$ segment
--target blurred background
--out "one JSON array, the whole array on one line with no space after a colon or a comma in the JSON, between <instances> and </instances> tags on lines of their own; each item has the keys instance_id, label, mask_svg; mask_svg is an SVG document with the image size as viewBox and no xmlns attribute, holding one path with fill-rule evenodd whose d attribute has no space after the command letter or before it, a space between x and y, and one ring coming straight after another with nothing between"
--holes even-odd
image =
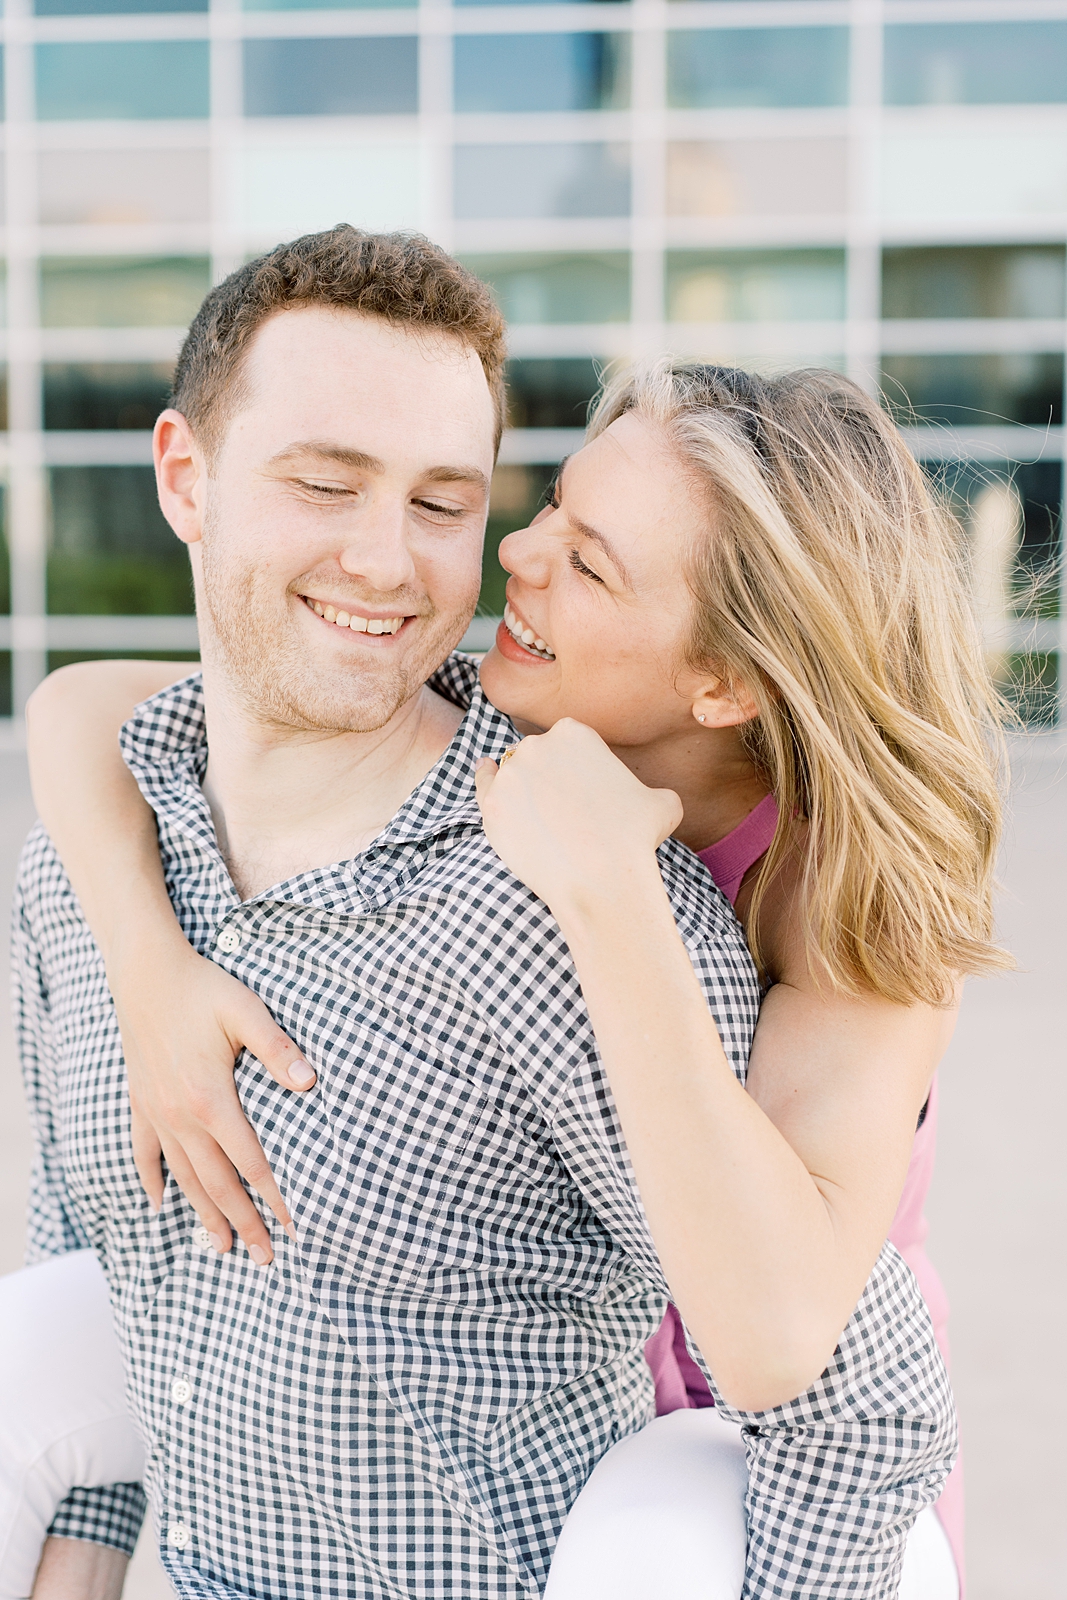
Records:
<instances>
[{"instance_id":1,"label":"blurred background","mask_svg":"<svg viewBox=\"0 0 1067 1600\"><path fill-rule=\"evenodd\" d=\"M1067 0L637 0L579 4L420 0L7 0L3 21L3 251L6 265L0 421L0 804L3 892L31 815L18 712L48 669L97 654L195 656L196 633L185 557L156 507L149 437L185 327L209 285L277 240L338 222L426 231L492 285L510 324L511 417L494 483L481 610L467 643L484 648L503 602L496 543L536 512L555 463L576 444L600 371L634 354L662 352L777 370L802 363L835 366L885 398L917 454L953 498L969 534L975 587L997 672L1031 731L1016 739L1015 815L1004 860L1003 930L1026 970L971 989L943 1081L942 1159L932 1205L933 1249L955 1302L956 1373L971 1466L971 1600L1057 1600L1065 1594L1062 1489L1063 1166L1064 876L1065 637L1061 551L1067 315ZM0 1076L0 1271L19 1265L29 1141L7 1032ZM135 1600L165 1592L144 1548L126 1592Z\"/></svg>"}]
</instances>

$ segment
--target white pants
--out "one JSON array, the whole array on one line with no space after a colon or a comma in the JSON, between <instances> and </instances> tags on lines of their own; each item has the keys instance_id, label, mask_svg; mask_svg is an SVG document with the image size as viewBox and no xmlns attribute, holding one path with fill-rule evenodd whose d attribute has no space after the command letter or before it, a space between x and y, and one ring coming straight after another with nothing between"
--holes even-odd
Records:
<instances>
[{"instance_id":1,"label":"white pants","mask_svg":"<svg viewBox=\"0 0 1067 1600\"><path fill-rule=\"evenodd\" d=\"M29 1595L48 1527L69 1489L140 1480L144 1467L143 1449L126 1407L123 1370L105 1279L94 1254L85 1250L0 1278L0 1600L23 1600ZM743 1502L748 1477L740 1432L709 1409L671 1413L613 1447L599 1463L576 1501L560 1537L544 1600L647 1600L650 1595L670 1593L674 1600L738 1600L745 1570L746 1530ZM958 1600L958 1584L948 1541L931 1510L918 1518L907 1548L899 1600Z\"/></svg>"},{"instance_id":2,"label":"white pants","mask_svg":"<svg viewBox=\"0 0 1067 1600\"><path fill-rule=\"evenodd\" d=\"M143 1447L126 1408L122 1357L114 1330L107 1285L95 1254L82 1250L0 1278L0 1600L23 1600L30 1595L47 1530L59 1505L72 1488L140 1481L144 1471Z\"/></svg>"},{"instance_id":3,"label":"white pants","mask_svg":"<svg viewBox=\"0 0 1067 1600\"><path fill-rule=\"evenodd\" d=\"M618 1443L601 1459L578 1497L561 1533L543 1600L649 1600L649 1596L670 1594L673 1600L738 1600L743 1586L746 1555L746 1524L743 1501L747 1485L746 1457L739 1429L709 1409L672 1412ZM948 1540L930 1507L918 1517L907 1545L899 1600L958 1600L958 1579Z\"/></svg>"}]
</instances>

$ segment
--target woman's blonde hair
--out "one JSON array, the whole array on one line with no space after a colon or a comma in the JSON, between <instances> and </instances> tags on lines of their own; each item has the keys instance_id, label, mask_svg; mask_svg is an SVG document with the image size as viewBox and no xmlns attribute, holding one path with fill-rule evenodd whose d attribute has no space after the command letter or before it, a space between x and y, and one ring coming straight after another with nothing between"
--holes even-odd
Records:
<instances>
[{"instance_id":1,"label":"woman's blonde hair","mask_svg":"<svg viewBox=\"0 0 1067 1600\"><path fill-rule=\"evenodd\" d=\"M875 992L895 1001L945 1003L960 975L1010 966L1010 958L992 945L992 875L1002 819L998 782L1001 710L970 603L960 526L938 501L891 420L860 388L831 371L805 369L772 380L725 368L659 362L641 365L607 383L591 418L590 437L630 410L663 428L680 463L709 497L708 536L689 554L688 577L696 602L686 660L748 690L760 709L742 734L779 803L779 827L756 884L749 925L758 926L758 904L777 868L802 839L804 928L814 973L840 992Z\"/></svg>"}]
</instances>

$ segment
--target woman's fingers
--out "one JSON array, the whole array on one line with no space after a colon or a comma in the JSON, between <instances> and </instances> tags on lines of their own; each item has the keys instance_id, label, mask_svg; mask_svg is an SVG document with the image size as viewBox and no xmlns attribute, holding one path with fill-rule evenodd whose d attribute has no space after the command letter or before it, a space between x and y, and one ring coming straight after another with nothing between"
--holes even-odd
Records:
<instances>
[{"instance_id":1,"label":"woman's fingers","mask_svg":"<svg viewBox=\"0 0 1067 1600\"><path fill-rule=\"evenodd\" d=\"M243 986L227 986L224 1001L216 1006L218 1019L231 1043L235 1056L244 1048L259 1060L270 1075L284 1088L303 1092L312 1087L316 1080L315 1072L288 1035L277 1024L264 1004L254 993Z\"/></svg>"},{"instance_id":2,"label":"woman's fingers","mask_svg":"<svg viewBox=\"0 0 1067 1600\"><path fill-rule=\"evenodd\" d=\"M162 1151L160 1142L150 1122L131 1094L131 1138L135 1164L143 1187L155 1211L159 1210L162 1204L164 1191L164 1182L161 1163Z\"/></svg>"},{"instance_id":3,"label":"woman's fingers","mask_svg":"<svg viewBox=\"0 0 1067 1600\"><path fill-rule=\"evenodd\" d=\"M163 1140L164 1154L172 1175L211 1235L214 1248L222 1253L230 1246L229 1224L236 1230L256 1264L267 1265L273 1260L273 1251L268 1230L255 1206L243 1188L233 1165L212 1138L202 1135L179 1144L166 1135Z\"/></svg>"}]
</instances>

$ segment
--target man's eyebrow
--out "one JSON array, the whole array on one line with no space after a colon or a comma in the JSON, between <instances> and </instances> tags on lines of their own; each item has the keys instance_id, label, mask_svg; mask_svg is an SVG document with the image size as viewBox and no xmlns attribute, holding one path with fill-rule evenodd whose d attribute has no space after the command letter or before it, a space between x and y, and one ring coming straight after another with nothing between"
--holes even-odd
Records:
<instances>
[{"instance_id":1,"label":"man's eyebrow","mask_svg":"<svg viewBox=\"0 0 1067 1600\"><path fill-rule=\"evenodd\" d=\"M328 441L309 440L293 443L274 455L268 464L272 466L282 466L307 458L330 462L360 471L379 473L386 471L386 463L368 453ZM474 466L443 465L431 468L420 475L427 481L437 483L472 483L488 494L489 480L482 470Z\"/></svg>"},{"instance_id":2,"label":"man's eyebrow","mask_svg":"<svg viewBox=\"0 0 1067 1600\"><path fill-rule=\"evenodd\" d=\"M285 447L270 458L269 466L282 466L301 459L312 458L347 466L360 470L379 473L386 470L385 463L370 454L329 441L309 440L295 442Z\"/></svg>"},{"instance_id":3,"label":"man's eyebrow","mask_svg":"<svg viewBox=\"0 0 1067 1600\"><path fill-rule=\"evenodd\" d=\"M606 535L568 512L567 519L573 529L583 537L588 539L597 545L612 563L626 586L632 589L633 584L624 562ZM560 464L553 481L553 489L557 501L562 489L565 469L571 457L565 457Z\"/></svg>"}]
</instances>

